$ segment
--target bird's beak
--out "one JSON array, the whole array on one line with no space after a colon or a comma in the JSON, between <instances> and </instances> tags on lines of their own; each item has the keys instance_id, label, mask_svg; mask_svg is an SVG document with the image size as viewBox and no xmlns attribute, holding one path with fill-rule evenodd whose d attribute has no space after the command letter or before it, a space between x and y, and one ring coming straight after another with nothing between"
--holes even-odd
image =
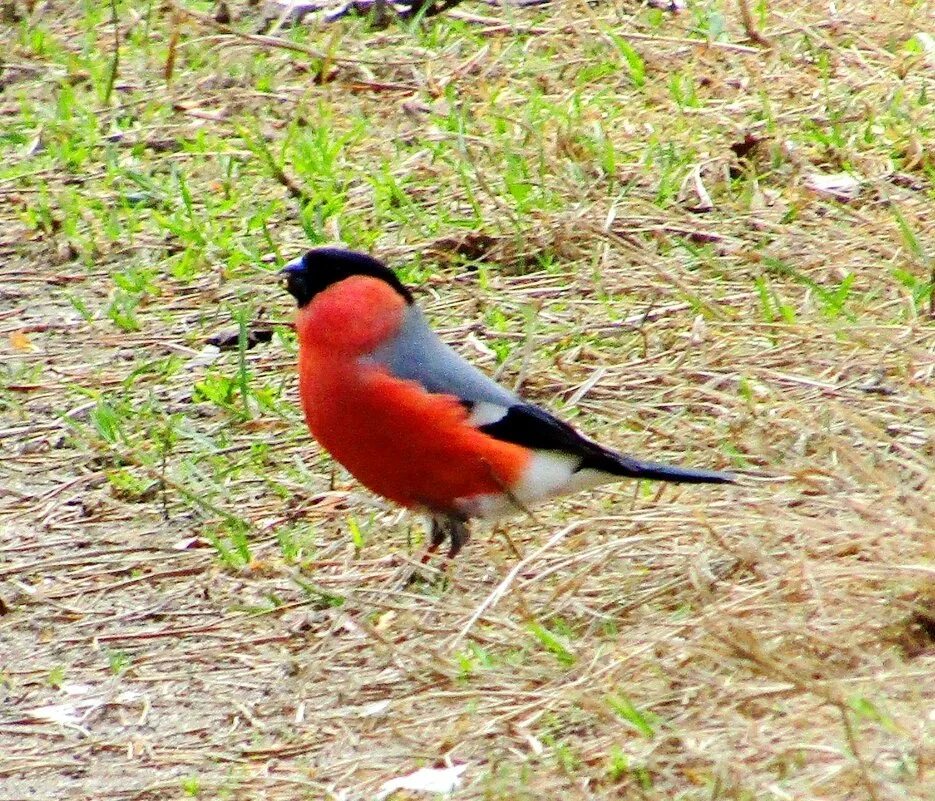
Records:
<instances>
[{"instance_id":1,"label":"bird's beak","mask_svg":"<svg viewBox=\"0 0 935 801\"><path fill-rule=\"evenodd\" d=\"M284 266L279 272L279 276L285 279L290 275L295 273L302 269L302 257L299 257L287 263Z\"/></svg>"},{"instance_id":2,"label":"bird's beak","mask_svg":"<svg viewBox=\"0 0 935 801\"><path fill-rule=\"evenodd\" d=\"M287 263L278 273L280 284L282 287L294 295L295 293L293 290L297 276L302 270L302 257L299 257Z\"/></svg>"}]
</instances>

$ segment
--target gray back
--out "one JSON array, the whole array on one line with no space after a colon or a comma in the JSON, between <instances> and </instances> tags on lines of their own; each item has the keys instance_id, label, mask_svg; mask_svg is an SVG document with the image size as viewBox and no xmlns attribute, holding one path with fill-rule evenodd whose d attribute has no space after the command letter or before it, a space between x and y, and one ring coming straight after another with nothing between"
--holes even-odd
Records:
<instances>
[{"instance_id":1,"label":"gray back","mask_svg":"<svg viewBox=\"0 0 935 801\"><path fill-rule=\"evenodd\" d=\"M518 402L518 398L462 358L430 329L418 307L411 305L407 308L405 320L396 338L374 351L366 358L384 366L395 376L418 382L430 392L449 394L472 403L489 403L509 407Z\"/></svg>"}]
</instances>

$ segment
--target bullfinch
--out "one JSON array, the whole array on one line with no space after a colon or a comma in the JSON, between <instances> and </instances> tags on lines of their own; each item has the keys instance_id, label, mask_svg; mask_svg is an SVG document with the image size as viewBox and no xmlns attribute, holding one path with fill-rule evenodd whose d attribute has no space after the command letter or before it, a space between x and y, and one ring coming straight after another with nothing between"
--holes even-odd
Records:
<instances>
[{"instance_id":1,"label":"bullfinch","mask_svg":"<svg viewBox=\"0 0 935 801\"><path fill-rule=\"evenodd\" d=\"M527 509L539 501L626 478L688 483L733 483L732 473L679 467L632 458L599 445L550 413L521 399L467 362L432 331L411 292L387 266L369 255L334 247L317 247L286 265L281 274L286 288L298 303L296 322L300 398L309 430L318 442L368 489L404 507L429 513L432 521L429 554L449 540L449 557L454 557L469 539L468 519L489 518Z\"/></svg>"}]
</instances>

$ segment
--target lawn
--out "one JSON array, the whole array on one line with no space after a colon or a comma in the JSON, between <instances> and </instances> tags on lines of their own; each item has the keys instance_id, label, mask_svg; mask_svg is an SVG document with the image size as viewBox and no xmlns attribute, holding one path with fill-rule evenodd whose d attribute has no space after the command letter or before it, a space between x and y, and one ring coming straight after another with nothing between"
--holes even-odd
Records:
<instances>
[{"instance_id":1,"label":"lawn","mask_svg":"<svg viewBox=\"0 0 935 801\"><path fill-rule=\"evenodd\" d=\"M423 768L461 767L454 799L497 801L600 798L901 801L935 796L935 35L930 2L691 1L678 14L638 2L559 2L525 10L469 1L440 16L377 28L360 16L281 25L259 2L10 2L0 13L0 799L378 799L385 783ZM396 266L441 335L481 368L604 443L646 458L760 474L732 487L620 484L536 508L531 515L480 526L445 578L402 584L425 539L423 523L368 494L309 438L298 407L291 300L275 275L282 263L313 245L341 241Z\"/></svg>"}]
</instances>

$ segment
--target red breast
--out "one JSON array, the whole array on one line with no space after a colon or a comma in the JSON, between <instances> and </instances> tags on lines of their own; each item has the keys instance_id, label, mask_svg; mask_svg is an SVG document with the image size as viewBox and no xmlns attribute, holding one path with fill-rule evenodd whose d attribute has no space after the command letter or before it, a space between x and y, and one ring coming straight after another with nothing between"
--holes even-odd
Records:
<instances>
[{"instance_id":1,"label":"red breast","mask_svg":"<svg viewBox=\"0 0 935 801\"><path fill-rule=\"evenodd\" d=\"M383 367L366 363L366 354L398 333L406 307L405 300L383 281L366 276L353 276L319 293L298 315L300 394L309 430L319 442L367 488L403 506L457 512L456 499L509 492L528 465L531 454L526 448L489 437L467 423L468 412L455 397L428 393L418 384L391 376Z\"/></svg>"}]
</instances>

